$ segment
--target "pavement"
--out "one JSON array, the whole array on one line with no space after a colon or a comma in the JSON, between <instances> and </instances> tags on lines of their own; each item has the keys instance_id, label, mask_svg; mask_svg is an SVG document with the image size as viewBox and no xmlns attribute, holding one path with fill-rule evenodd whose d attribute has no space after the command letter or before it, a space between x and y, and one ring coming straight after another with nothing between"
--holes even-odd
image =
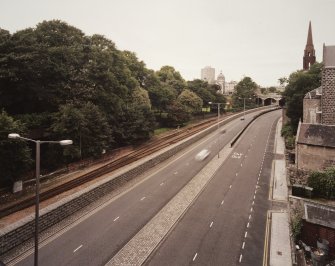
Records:
<instances>
[{"instance_id":1,"label":"pavement","mask_svg":"<svg viewBox=\"0 0 335 266\"><path fill-rule=\"evenodd\" d=\"M281 118L278 122L276 130L275 157L273 164L272 179L272 189L269 196L275 206L281 206L268 211L269 231L268 238L266 242L270 241L269 250L269 261L264 265L277 266L288 266L292 265L291 244L290 238L288 204L288 194L286 170L285 153L285 147L284 140L281 136L282 120Z\"/></svg>"},{"instance_id":2,"label":"pavement","mask_svg":"<svg viewBox=\"0 0 335 266\"><path fill-rule=\"evenodd\" d=\"M179 197L174 198L176 202L167 205L165 210L157 214L152 223L148 224L113 258L105 265L141 265L175 223L187 208L188 204L194 200L201 191L202 187L207 183L212 175L227 157L229 152L225 148L222 152L222 157L218 160L208 165L204 171L200 172L194 180L179 193ZM266 238L266 246L264 251L265 259L263 265L278 266L288 266L292 265L291 245L289 228L288 199L287 179L286 175L285 148L284 139L280 136L282 125L282 118L278 122L276 130L275 153L272 172L272 187L270 190L269 199L273 202L275 207L268 212L268 218ZM147 241L147 245L140 245L143 248L139 249L139 243L143 241ZM190 195L186 203L185 195ZM178 206L177 210L170 206Z\"/></svg>"}]
</instances>

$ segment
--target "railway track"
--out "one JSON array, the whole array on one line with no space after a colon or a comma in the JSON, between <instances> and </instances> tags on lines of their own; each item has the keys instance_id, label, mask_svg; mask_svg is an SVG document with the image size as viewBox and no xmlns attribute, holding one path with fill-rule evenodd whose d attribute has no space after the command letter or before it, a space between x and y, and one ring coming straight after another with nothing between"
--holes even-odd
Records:
<instances>
[{"instance_id":1,"label":"railway track","mask_svg":"<svg viewBox=\"0 0 335 266\"><path fill-rule=\"evenodd\" d=\"M104 165L72 180L70 180L58 186L49 189L40 193L40 201L44 201L62 193L68 191L105 174L109 173L138 160L154 153L168 146L178 142L191 136L216 123L218 119L214 118L198 124L189 129L182 129L172 134L160 138L140 147L134 151L122 157ZM21 201L17 201L12 204L0 207L0 218L32 206L35 204L35 195L33 195Z\"/></svg>"}]
</instances>

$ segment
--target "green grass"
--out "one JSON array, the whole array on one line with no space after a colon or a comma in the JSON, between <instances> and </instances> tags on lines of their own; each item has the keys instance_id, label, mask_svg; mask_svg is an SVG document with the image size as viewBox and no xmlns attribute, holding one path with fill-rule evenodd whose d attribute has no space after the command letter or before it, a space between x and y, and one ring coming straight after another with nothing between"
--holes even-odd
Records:
<instances>
[{"instance_id":1,"label":"green grass","mask_svg":"<svg viewBox=\"0 0 335 266\"><path fill-rule=\"evenodd\" d=\"M160 134L164 133L168 131L173 130L172 128L159 128L154 130L154 135L156 136Z\"/></svg>"}]
</instances>

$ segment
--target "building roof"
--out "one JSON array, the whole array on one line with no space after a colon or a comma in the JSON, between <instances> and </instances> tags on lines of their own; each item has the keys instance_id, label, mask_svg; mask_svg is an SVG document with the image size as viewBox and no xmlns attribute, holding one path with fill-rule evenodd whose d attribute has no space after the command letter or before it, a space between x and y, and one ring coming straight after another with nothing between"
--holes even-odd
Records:
<instances>
[{"instance_id":1,"label":"building roof","mask_svg":"<svg viewBox=\"0 0 335 266\"><path fill-rule=\"evenodd\" d=\"M335 67L335 45L331 46L325 46L324 44L323 51L323 61L324 67Z\"/></svg>"},{"instance_id":2,"label":"building roof","mask_svg":"<svg viewBox=\"0 0 335 266\"><path fill-rule=\"evenodd\" d=\"M322 86L319 87L305 94L304 99L321 99L322 91Z\"/></svg>"},{"instance_id":3,"label":"building roof","mask_svg":"<svg viewBox=\"0 0 335 266\"><path fill-rule=\"evenodd\" d=\"M301 123L300 125L299 134L297 142L299 144L303 144L317 146L330 147L335 148L335 125L310 124L305 123Z\"/></svg>"}]
</instances>

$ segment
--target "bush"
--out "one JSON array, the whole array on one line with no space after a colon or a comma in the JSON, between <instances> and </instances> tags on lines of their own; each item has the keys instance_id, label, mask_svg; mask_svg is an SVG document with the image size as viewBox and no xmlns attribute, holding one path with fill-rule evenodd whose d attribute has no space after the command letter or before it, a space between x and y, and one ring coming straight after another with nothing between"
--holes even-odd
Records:
<instances>
[{"instance_id":1,"label":"bush","mask_svg":"<svg viewBox=\"0 0 335 266\"><path fill-rule=\"evenodd\" d=\"M312 187L314 190L315 195L325 198L330 199L334 199L335 197L335 169L334 167L326 169L324 172L313 172L309 175L308 180L308 186Z\"/></svg>"},{"instance_id":2,"label":"bush","mask_svg":"<svg viewBox=\"0 0 335 266\"><path fill-rule=\"evenodd\" d=\"M295 142L294 129L293 129L291 124L290 123L286 123L282 128L281 132L281 136L285 138L285 145L287 149L294 149L295 147Z\"/></svg>"}]
</instances>

